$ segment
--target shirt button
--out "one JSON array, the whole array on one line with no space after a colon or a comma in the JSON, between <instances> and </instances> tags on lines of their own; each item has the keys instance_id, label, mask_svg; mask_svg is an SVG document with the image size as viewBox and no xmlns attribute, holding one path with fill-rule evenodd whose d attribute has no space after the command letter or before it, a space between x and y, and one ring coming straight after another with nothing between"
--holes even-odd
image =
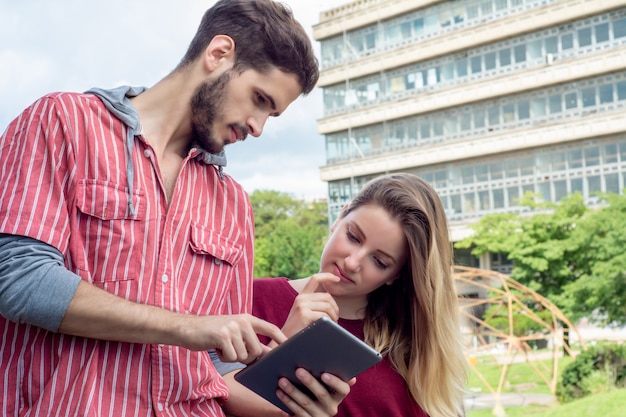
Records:
<instances>
[{"instance_id":1,"label":"shirt button","mask_svg":"<svg viewBox=\"0 0 626 417\"><path fill-rule=\"evenodd\" d=\"M152 150L148 149L145 149L144 152L144 156L148 158L151 158L153 154Z\"/></svg>"},{"instance_id":2,"label":"shirt button","mask_svg":"<svg viewBox=\"0 0 626 417\"><path fill-rule=\"evenodd\" d=\"M222 262L221 259L216 258L215 257L214 262L216 265L221 265Z\"/></svg>"},{"instance_id":3,"label":"shirt button","mask_svg":"<svg viewBox=\"0 0 626 417\"><path fill-rule=\"evenodd\" d=\"M157 407L159 411L163 411L164 407L162 403L158 403L157 406Z\"/></svg>"},{"instance_id":4,"label":"shirt button","mask_svg":"<svg viewBox=\"0 0 626 417\"><path fill-rule=\"evenodd\" d=\"M162 277L162 282L166 283L167 282L169 278L167 274L163 274Z\"/></svg>"}]
</instances>

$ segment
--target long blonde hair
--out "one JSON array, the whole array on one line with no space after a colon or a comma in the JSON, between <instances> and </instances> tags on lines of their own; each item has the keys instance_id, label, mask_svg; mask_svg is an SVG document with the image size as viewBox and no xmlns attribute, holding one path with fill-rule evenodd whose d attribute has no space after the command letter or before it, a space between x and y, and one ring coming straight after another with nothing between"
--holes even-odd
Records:
<instances>
[{"instance_id":1,"label":"long blonde hair","mask_svg":"<svg viewBox=\"0 0 626 417\"><path fill-rule=\"evenodd\" d=\"M402 226L408 247L409 257L399 276L392 285L384 285L369 294L364 327L366 342L389 357L390 362L403 377L413 398L430 417L455 417L463 415L463 396L467 372L467 366L462 346L458 312L458 301L452 270L452 248L449 240L446 216L438 195L430 185L415 175L404 173L397 173L378 177L366 184L342 214L344 216L362 205L376 205L385 209Z\"/></svg>"}]
</instances>

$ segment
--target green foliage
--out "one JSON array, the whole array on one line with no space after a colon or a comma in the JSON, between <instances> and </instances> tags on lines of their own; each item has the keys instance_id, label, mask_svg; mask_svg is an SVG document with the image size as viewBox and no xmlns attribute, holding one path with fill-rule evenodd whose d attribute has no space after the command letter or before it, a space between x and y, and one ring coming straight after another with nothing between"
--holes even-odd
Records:
<instances>
[{"instance_id":1,"label":"green foliage","mask_svg":"<svg viewBox=\"0 0 626 417\"><path fill-rule=\"evenodd\" d=\"M255 260L254 277L277 277L300 278L308 276L319 271L319 260L328 232L328 225L327 204L320 202L307 203L293 198L288 194L275 191L261 191L257 190L250 195L251 202L255 213Z\"/></svg>"},{"instance_id":2,"label":"green foliage","mask_svg":"<svg viewBox=\"0 0 626 417\"><path fill-rule=\"evenodd\" d=\"M488 252L505 254L514 264L511 277L551 300L573 321L585 316L605 317L607 323L626 324L626 253L623 249L626 245L626 195L604 194L599 196L603 203L598 209L588 209L581 194L569 194L557 204L542 203L532 194L526 194L520 203L528 208L528 212L520 214L495 214L485 216L472 227L475 234L455 244L456 248L471 248L474 255L479 256Z\"/></svg>"},{"instance_id":3,"label":"green foliage","mask_svg":"<svg viewBox=\"0 0 626 417\"><path fill-rule=\"evenodd\" d=\"M516 308L513 312L513 319L511 323L509 321L508 307L506 305L494 304L489 307L485 312L485 321L490 325L506 334L509 334L509 326L512 325L512 333L517 337L524 337L542 331L546 329L546 325L551 323L551 312L545 309L537 311L536 306L528 306L529 314Z\"/></svg>"},{"instance_id":4,"label":"green foliage","mask_svg":"<svg viewBox=\"0 0 626 417\"><path fill-rule=\"evenodd\" d=\"M557 398L564 403L593 394L610 390L616 387L621 388L626 387L626 345L608 343L593 346L578 355L575 360L564 369L557 390Z\"/></svg>"}]
</instances>

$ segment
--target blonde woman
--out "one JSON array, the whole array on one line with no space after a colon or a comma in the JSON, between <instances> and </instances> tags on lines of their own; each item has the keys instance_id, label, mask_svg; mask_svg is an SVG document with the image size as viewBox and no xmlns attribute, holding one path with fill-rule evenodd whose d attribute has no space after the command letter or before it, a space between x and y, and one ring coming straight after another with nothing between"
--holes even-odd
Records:
<instances>
[{"instance_id":1,"label":"blonde woman","mask_svg":"<svg viewBox=\"0 0 626 417\"><path fill-rule=\"evenodd\" d=\"M328 316L383 354L383 361L358 376L349 394L338 407L336 416L347 417L425 417L457 417L463 414L462 403L466 374L466 364L461 342L456 289L452 273L451 246L448 236L447 220L440 199L432 187L414 174L388 174L370 181L344 210L331 229L331 234L321 257L320 273L304 279L269 278L255 280L253 314L281 327L286 336L290 336L322 316ZM231 390L231 398L225 405L227 411L238 416L285 415L281 411L234 381L234 371L225 376ZM284 400L297 414L300 410L293 401L283 395Z\"/></svg>"}]
</instances>

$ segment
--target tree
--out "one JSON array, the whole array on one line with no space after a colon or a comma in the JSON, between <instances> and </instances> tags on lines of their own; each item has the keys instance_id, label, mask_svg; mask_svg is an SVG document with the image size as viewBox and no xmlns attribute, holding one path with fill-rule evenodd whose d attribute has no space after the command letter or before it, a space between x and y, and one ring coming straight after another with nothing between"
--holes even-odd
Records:
<instances>
[{"instance_id":1,"label":"tree","mask_svg":"<svg viewBox=\"0 0 626 417\"><path fill-rule=\"evenodd\" d=\"M529 209L528 213L487 215L473 226L474 235L456 243L456 248L472 248L472 253L477 256L490 252L505 253L514 263L511 277L548 298L573 321L585 316L602 320L606 323L626 324L626 235L626 195L600 194L598 208L588 209L579 193L568 195L557 204L538 203L533 194L526 194L522 203Z\"/></svg>"},{"instance_id":2,"label":"tree","mask_svg":"<svg viewBox=\"0 0 626 417\"><path fill-rule=\"evenodd\" d=\"M319 262L324 243L328 233L327 202L313 202L309 203L295 199L288 194L275 191L256 190L250 196L255 214L255 260L254 277L277 277L300 278L309 276L319 271Z\"/></svg>"}]
</instances>

